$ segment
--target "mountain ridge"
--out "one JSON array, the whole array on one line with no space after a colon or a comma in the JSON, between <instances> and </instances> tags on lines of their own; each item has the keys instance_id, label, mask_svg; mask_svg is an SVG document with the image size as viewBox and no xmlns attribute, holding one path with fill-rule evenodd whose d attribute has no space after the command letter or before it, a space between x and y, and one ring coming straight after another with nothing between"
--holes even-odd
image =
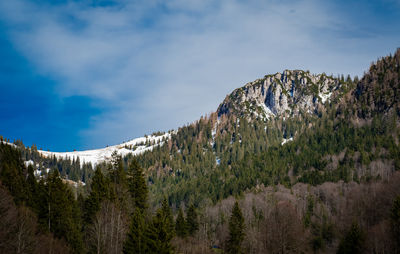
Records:
<instances>
[{"instance_id":1,"label":"mountain ridge","mask_svg":"<svg viewBox=\"0 0 400 254\"><path fill-rule=\"evenodd\" d=\"M313 114L317 112L327 100L328 102L332 97L337 96L337 91L345 82L323 73L319 74L312 74L308 71L298 70L290 70L286 69L281 73L269 74L259 79L247 83L243 86L232 91L220 104L215 112L218 116L234 114L238 117L258 117L265 121L277 116L283 116L287 117L298 115L300 111ZM164 144L160 141L170 139L172 134L168 133L161 136L161 138L154 136L136 138L130 141L112 146L108 146L104 148L78 151L68 152L55 152L40 150L37 151L48 158L55 156L60 159L65 158L77 159L79 156L81 164L89 162L94 166L99 163L110 160L112 152L116 151L119 155L124 156L130 154L134 156L153 149L153 146L139 146L134 149L130 146L136 146L140 143L145 143L154 142ZM132 149L127 149L128 145ZM285 143L285 139L281 141Z\"/></svg>"},{"instance_id":2,"label":"mountain ridge","mask_svg":"<svg viewBox=\"0 0 400 254\"><path fill-rule=\"evenodd\" d=\"M286 70L280 73L266 75L262 78L248 83L242 87L236 89L226 97L217 110L219 117L223 114L235 114L240 117L245 115L255 117L260 117L265 120L271 117L297 115L301 111L312 113L316 112L318 108L333 96L345 82L331 76L327 76L325 73L319 74L312 74L308 71L298 70Z\"/></svg>"}]
</instances>

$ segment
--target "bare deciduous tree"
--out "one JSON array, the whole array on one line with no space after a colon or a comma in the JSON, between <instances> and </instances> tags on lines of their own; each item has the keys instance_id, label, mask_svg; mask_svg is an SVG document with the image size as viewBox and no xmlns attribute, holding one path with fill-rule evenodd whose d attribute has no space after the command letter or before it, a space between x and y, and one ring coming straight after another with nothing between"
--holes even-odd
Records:
<instances>
[{"instance_id":1,"label":"bare deciduous tree","mask_svg":"<svg viewBox=\"0 0 400 254\"><path fill-rule=\"evenodd\" d=\"M88 240L90 245L89 248L94 249L92 250L99 254L102 253L116 253L114 254L121 253L127 230L129 225L126 214L118 207L113 203L109 201L106 201L102 203L100 211L97 213L92 225L88 228Z\"/></svg>"}]
</instances>

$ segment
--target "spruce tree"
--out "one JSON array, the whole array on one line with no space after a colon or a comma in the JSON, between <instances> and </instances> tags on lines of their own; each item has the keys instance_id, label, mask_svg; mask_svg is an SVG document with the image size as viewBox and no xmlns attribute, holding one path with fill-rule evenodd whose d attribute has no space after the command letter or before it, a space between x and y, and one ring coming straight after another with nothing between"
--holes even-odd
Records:
<instances>
[{"instance_id":1,"label":"spruce tree","mask_svg":"<svg viewBox=\"0 0 400 254\"><path fill-rule=\"evenodd\" d=\"M170 219L168 213L166 215L163 208L158 209L156 214L153 218L151 223L148 226L146 230L145 237L147 248L147 253L168 254L173 253L174 249L171 242L173 235L170 231L171 224Z\"/></svg>"},{"instance_id":2,"label":"spruce tree","mask_svg":"<svg viewBox=\"0 0 400 254\"><path fill-rule=\"evenodd\" d=\"M187 236L188 234L187 226L186 221L184 217L182 208L180 208L178 214L176 221L175 227L176 231L176 233L178 236L183 238Z\"/></svg>"},{"instance_id":3,"label":"spruce tree","mask_svg":"<svg viewBox=\"0 0 400 254\"><path fill-rule=\"evenodd\" d=\"M70 188L62 182L58 170L55 170L49 174L46 181L41 188L43 201L38 208L39 222L46 225L46 228L58 238L64 238L71 247L74 253L81 253L83 250L83 241L81 231L81 220L80 222L81 214L78 205Z\"/></svg>"},{"instance_id":4,"label":"spruce tree","mask_svg":"<svg viewBox=\"0 0 400 254\"><path fill-rule=\"evenodd\" d=\"M129 232L128 231L127 237L124 243L123 249L123 253L128 254L136 253L140 254L148 252L147 247L148 241L146 238L146 225L145 223L143 211L142 211L138 208L136 208L132 216Z\"/></svg>"},{"instance_id":5,"label":"spruce tree","mask_svg":"<svg viewBox=\"0 0 400 254\"><path fill-rule=\"evenodd\" d=\"M24 169L25 167L21 159L21 153L9 145L0 142L0 179L3 185L6 186L12 195L16 204L19 205L26 201L28 192L25 180Z\"/></svg>"},{"instance_id":6,"label":"spruce tree","mask_svg":"<svg viewBox=\"0 0 400 254\"><path fill-rule=\"evenodd\" d=\"M34 175L34 170L31 164L28 167L28 174L26 182L27 182L28 193L27 198L28 198L27 203L27 204L35 210L37 210L36 207L38 196L38 184L36 179Z\"/></svg>"},{"instance_id":7,"label":"spruce tree","mask_svg":"<svg viewBox=\"0 0 400 254\"><path fill-rule=\"evenodd\" d=\"M242 250L242 249L241 245L244 239L245 234L244 231L244 219L238 203L237 201L236 201L233 207L232 212L229 223L229 237L227 243L227 253L235 254L244 252Z\"/></svg>"},{"instance_id":8,"label":"spruce tree","mask_svg":"<svg viewBox=\"0 0 400 254\"><path fill-rule=\"evenodd\" d=\"M363 231L360 228L357 223L353 222L349 230L341 241L337 252L339 254L354 254L363 253L363 245L365 238Z\"/></svg>"},{"instance_id":9,"label":"spruce tree","mask_svg":"<svg viewBox=\"0 0 400 254\"><path fill-rule=\"evenodd\" d=\"M130 195L128 184L128 180L127 175L124 168L122 158L114 152L112 156L112 162L110 170L110 174L109 174L111 182L113 193L112 191L113 196L112 200L115 200L115 202L120 208L124 210L128 210L132 211L130 202L132 201Z\"/></svg>"},{"instance_id":10,"label":"spruce tree","mask_svg":"<svg viewBox=\"0 0 400 254\"><path fill-rule=\"evenodd\" d=\"M165 221L168 231L171 235L171 240L175 235L175 228L174 221L171 209L166 198L164 198L162 202L162 208L161 206L163 216L165 217Z\"/></svg>"},{"instance_id":11,"label":"spruce tree","mask_svg":"<svg viewBox=\"0 0 400 254\"><path fill-rule=\"evenodd\" d=\"M99 166L96 170L94 175L92 179L91 187L91 191L88 197L85 202L84 221L86 224L90 224L95 214L100 210L100 206L102 201L107 199L110 197L110 193L108 180L103 174Z\"/></svg>"},{"instance_id":12,"label":"spruce tree","mask_svg":"<svg viewBox=\"0 0 400 254\"><path fill-rule=\"evenodd\" d=\"M193 236L195 233L199 228L198 216L194 206L195 205L191 204L188 209L186 223L187 221L187 228L189 235Z\"/></svg>"},{"instance_id":13,"label":"spruce tree","mask_svg":"<svg viewBox=\"0 0 400 254\"><path fill-rule=\"evenodd\" d=\"M397 251L398 250L400 250L400 196L397 196L393 203L390 216L391 222L391 228L392 236L393 236Z\"/></svg>"},{"instance_id":14,"label":"spruce tree","mask_svg":"<svg viewBox=\"0 0 400 254\"><path fill-rule=\"evenodd\" d=\"M123 252L127 254L128 253L150 253L154 247L157 236L155 230L153 226L153 222L146 222L146 217L148 205L147 204L148 190L147 186L142 170L135 159L131 164L129 170L130 175L129 180L129 191L132 198L132 202L134 206L134 211L131 217L131 223L127 238L124 243Z\"/></svg>"},{"instance_id":15,"label":"spruce tree","mask_svg":"<svg viewBox=\"0 0 400 254\"><path fill-rule=\"evenodd\" d=\"M148 205L147 203L148 191L146 182L145 177L144 177L142 168L141 168L136 160L133 160L130 166L129 171L130 175L129 190L131 194L132 198L132 201L135 208L138 208L143 211L147 209Z\"/></svg>"}]
</instances>

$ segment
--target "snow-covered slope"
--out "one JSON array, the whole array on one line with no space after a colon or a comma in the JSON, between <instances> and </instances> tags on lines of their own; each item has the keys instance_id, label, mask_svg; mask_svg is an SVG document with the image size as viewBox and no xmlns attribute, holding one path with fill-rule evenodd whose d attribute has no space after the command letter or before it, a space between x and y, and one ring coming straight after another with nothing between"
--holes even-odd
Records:
<instances>
[{"instance_id":1,"label":"snow-covered slope","mask_svg":"<svg viewBox=\"0 0 400 254\"><path fill-rule=\"evenodd\" d=\"M127 142L117 145L106 147L106 148L90 150L83 151L65 152L53 152L38 150L43 156L50 157L55 156L58 158L67 159L65 158L75 159L79 158L81 165L84 163L92 163L93 166L101 162L106 161L110 159L113 152L116 151L119 155L124 156L129 154L136 155L140 154L146 151L152 150L156 146L163 145L165 141L171 137L171 133L166 133L163 135L158 136L150 135L151 136L137 138Z\"/></svg>"}]
</instances>

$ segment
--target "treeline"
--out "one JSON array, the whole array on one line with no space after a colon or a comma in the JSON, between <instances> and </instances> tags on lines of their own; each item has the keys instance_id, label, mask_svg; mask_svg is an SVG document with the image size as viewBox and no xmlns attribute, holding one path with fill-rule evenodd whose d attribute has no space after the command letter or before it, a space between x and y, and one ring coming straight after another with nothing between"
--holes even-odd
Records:
<instances>
[{"instance_id":1,"label":"treeline","mask_svg":"<svg viewBox=\"0 0 400 254\"><path fill-rule=\"evenodd\" d=\"M260 187L253 191L244 193L237 204L245 221L231 219L237 203L233 197L222 200L215 205L205 207L199 211L199 230L193 238L179 239L174 240L179 253L217 253L229 250L230 246L228 240L233 232L239 232L235 241L240 251L232 253L379 253L398 253L400 249L399 232L399 225L400 175L397 171L388 181L382 181L359 184L352 182L325 183L317 186L299 183L289 188L280 185L272 187Z\"/></svg>"},{"instance_id":2,"label":"treeline","mask_svg":"<svg viewBox=\"0 0 400 254\"><path fill-rule=\"evenodd\" d=\"M21 140L16 140L12 143L20 150L23 161L29 162L33 166L34 170L40 171L40 174L44 176L47 175L47 170L58 170L63 178L71 180L76 182L81 181L85 183L90 181L90 180L93 175L94 171L91 163L81 163L79 157L76 159L72 158L68 158L57 159L54 155L49 158L44 156L39 153L36 145L32 145L31 147L26 147ZM3 141L3 137L0 136L0 141Z\"/></svg>"},{"instance_id":3,"label":"treeline","mask_svg":"<svg viewBox=\"0 0 400 254\"><path fill-rule=\"evenodd\" d=\"M151 184L150 189L156 195L155 200L159 200L163 194L168 193L169 202L179 207L181 203L212 204L231 195L239 195L243 192L261 184L266 186L282 184L288 187L300 182L316 185L326 182L349 181L366 182L376 179L386 179L396 170L400 169L400 146L394 141L400 137L397 114L393 112L384 116L374 116L368 123L358 126L351 121L356 118L339 117L342 109L332 106L318 118L308 117L303 117L303 121L294 119L281 123L281 128L275 128L278 134L274 137L284 136L283 130L297 130L294 141L281 145L276 142L263 140L265 146L256 151L245 146L248 140L258 140L259 136L234 141L223 150L227 149L225 156L220 153L220 165L216 164L215 159L219 153L213 154L212 148L202 148L202 142L197 143L194 137L205 135L194 132L188 136L193 138L192 144L198 147L193 154L189 153L190 149L183 145L175 152L174 143L169 150L167 145L137 158L148 171ZM247 129L258 128L257 121L253 124L241 120L239 128ZM232 135L225 133L225 137L231 138L240 135L253 132L234 131ZM182 134L195 127L187 126L187 130L183 129ZM229 141L224 141L223 144L229 144ZM215 141L215 148L219 144ZM159 157L160 161L155 158Z\"/></svg>"},{"instance_id":4,"label":"treeline","mask_svg":"<svg viewBox=\"0 0 400 254\"><path fill-rule=\"evenodd\" d=\"M341 180L346 181L366 182L376 179L387 179L396 170L400 169L400 149L398 143L400 138L399 118L400 114L399 93L400 81L399 66L400 50L395 55L384 58L377 62L360 81L341 78L342 85L337 92L338 96L333 98L312 115L300 112L299 115L286 118L278 117L265 122L259 119L238 118L234 115L223 115L219 118L214 114L201 119L197 122L179 129L166 144L138 157L139 163L148 170L151 192L155 193L154 202L158 203L167 192L169 202L177 207L191 202L201 206L215 203L232 195L238 195L258 185L273 185L282 184L288 187L300 182L316 185L329 181L336 182ZM294 141L281 145L282 139L294 138Z\"/></svg>"},{"instance_id":5,"label":"treeline","mask_svg":"<svg viewBox=\"0 0 400 254\"><path fill-rule=\"evenodd\" d=\"M225 170L232 165L244 160L248 154L259 154L267 151L270 147L279 145L284 137L288 139L295 136L295 133L300 133L308 119L301 116L285 120L278 119L265 122L258 118L250 122L244 118L238 118L234 116L217 118L216 113L204 118L195 123L181 128L168 140L166 144L136 157L142 167L146 169L151 184L150 191L155 194L154 201L156 203L163 198L163 193L172 193L177 192L181 194L168 197L170 203L179 206L182 201L186 205L193 202L197 204L204 198L197 197L194 191L190 194L184 191L174 189L178 187L190 190L200 187L192 184L193 180L200 181L200 180L214 181L222 178L218 176L214 178L215 174ZM214 193L212 198L214 202L223 197L217 197L218 193ZM198 192L203 195L208 191Z\"/></svg>"},{"instance_id":6,"label":"treeline","mask_svg":"<svg viewBox=\"0 0 400 254\"><path fill-rule=\"evenodd\" d=\"M193 204L188 207L186 217L181 207L175 220L167 199L163 200L158 208L149 206L148 198L149 194L146 180L141 168L135 160L131 161L128 169L124 168L122 159L114 153L112 162L104 172L101 168L97 168L91 181L90 194L86 198L80 194L74 195L69 185L64 184L57 170L52 171L44 178L36 179L31 165L26 168L23 163L20 151L6 144L0 144L0 193L1 197L0 212L2 219L0 231L0 253L11 253L141 253L174 253L175 249L172 243L173 238L185 239L194 236L199 229L199 221L197 210ZM232 246L238 242L232 241Z\"/></svg>"}]
</instances>

